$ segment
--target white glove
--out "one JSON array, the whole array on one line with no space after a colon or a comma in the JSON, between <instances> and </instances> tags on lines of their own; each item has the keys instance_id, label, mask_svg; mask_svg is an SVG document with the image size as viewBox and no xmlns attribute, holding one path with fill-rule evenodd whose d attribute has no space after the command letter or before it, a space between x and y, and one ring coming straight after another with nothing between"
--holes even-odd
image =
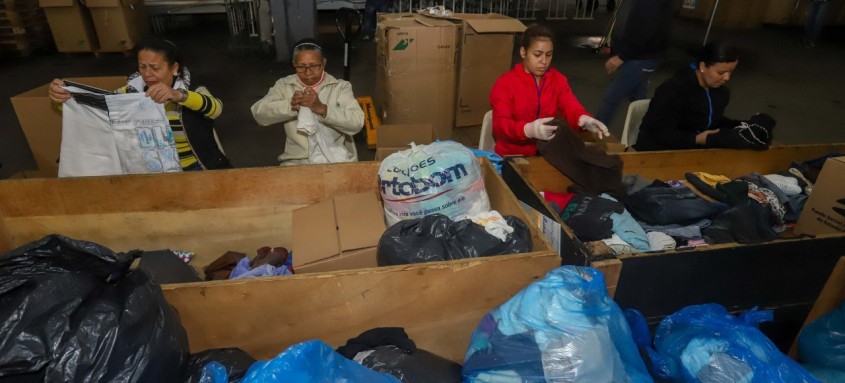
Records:
<instances>
[{"instance_id":1,"label":"white glove","mask_svg":"<svg viewBox=\"0 0 845 383\"><path fill-rule=\"evenodd\" d=\"M545 123L550 121L555 117L544 117L525 124L524 129L525 136L527 137L545 141L551 140L554 136L558 126L552 125L545 125Z\"/></svg>"},{"instance_id":2,"label":"white glove","mask_svg":"<svg viewBox=\"0 0 845 383\"><path fill-rule=\"evenodd\" d=\"M579 119L578 125L585 130L595 133L599 139L610 136L609 132L606 126L600 121L596 119L586 115L581 115Z\"/></svg>"}]
</instances>

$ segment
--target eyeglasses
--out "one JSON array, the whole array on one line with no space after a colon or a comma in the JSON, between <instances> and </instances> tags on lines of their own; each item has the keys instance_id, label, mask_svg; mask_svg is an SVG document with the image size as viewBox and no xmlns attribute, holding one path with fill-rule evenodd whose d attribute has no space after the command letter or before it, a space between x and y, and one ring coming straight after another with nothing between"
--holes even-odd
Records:
<instances>
[{"instance_id":1,"label":"eyeglasses","mask_svg":"<svg viewBox=\"0 0 845 383\"><path fill-rule=\"evenodd\" d=\"M305 65L294 66L296 70L296 72L301 73L308 71L309 72L315 72L319 71L322 67L322 64L312 64L314 65L309 65L305 66Z\"/></svg>"}]
</instances>

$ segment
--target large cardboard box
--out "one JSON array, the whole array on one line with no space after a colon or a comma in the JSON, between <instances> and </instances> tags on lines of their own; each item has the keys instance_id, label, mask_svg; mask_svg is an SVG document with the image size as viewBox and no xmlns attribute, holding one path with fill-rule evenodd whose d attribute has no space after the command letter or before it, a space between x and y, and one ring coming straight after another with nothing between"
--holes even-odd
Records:
<instances>
[{"instance_id":1,"label":"large cardboard box","mask_svg":"<svg viewBox=\"0 0 845 383\"><path fill-rule=\"evenodd\" d=\"M803 209L795 228L795 233L812 235L829 234L845 234L845 157L828 158L824 164L811 193Z\"/></svg>"},{"instance_id":2,"label":"large cardboard box","mask_svg":"<svg viewBox=\"0 0 845 383\"><path fill-rule=\"evenodd\" d=\"M484 114L491 109L489 94L496 79L509 70L512 65L515 36L525 30L526 26L519 20L499 14L462 14L458 13L447 19L460 23L462 31L460 36L458 78L455 123L455 127L476 126L481 125Z\"/></svg>"},{"instance_id":3,"label":"large cardboard box","mask_svg":"<svg viewBox=\"0 0 845 383\"><path fill-rule=\"evenodd\" d=\"M164 297L178 310L193 352L220 347L239 347L259 359L271 358L292 344L318 338L335 347L373 327L402 326L419 347L455 361L462 361L474 328L487 313L560 264L560 259L524 214L514 196L486 159L480 160L490 206L505 215L515 215L530 225L532 250L527 253L428 263L238 280L163 285ZM195 256L191 264L200 269L227 251L252 252L261 246L283 246L293 250L293 259L299 257L292 236L292 213L302 207L356 193L378 194L378 162L237 169L179 173L70 178L0 180L0 254L54 232L99 243L116 251L171 248L194 251ZM375 223L361 219L356 223L361 227Z\"/></svg>"},{"instance_id":4,"label":"large cardboard box","mask_svg":"<svg viewBox=\"0 0 845 383\"><path fill-rule=\"evenodd\" d=\"M48 96L49 83L10 98L20 125L26 138L41 175L52 177L56 177L58 173L58 162L61 142L62 122L61 114L54 106ZM106 77L67 78L70 80L104 89L117 89L126 84L126 77L120 76Z\"/></svg>"},{"instance_id":5,"label":"large cardboard box","mask_svg":"<svg viewBox=\"0 0 845 383\"><path fill-rule=\"evenodd\" d=\"M379 239L385 230L384 213L376 194L367 192L340 196L298 209L293 211L293 245L292 250L295 255L293 260L294 270L299 273L319 272L377 267L376 250Z\"/></svg>"},{"instance_id":6,"label":"large cardboard box","mask_svg":"<svg viewBox=\"0 0 845 383\"><path fill-rule=\"evenodd\" d=\"M133 49L140 40L150 34L150 26L143 0L87 0L86 4L90 11L98 38L100 51L105 52L123 52Z\"/></svg>"},{"instance_id":7,"label":"large cardboard box","mask_svg":"<svg viewBox=\"0 0 845 383\"><path fill-rule=\"evenodd\" d=\"M434 19L419 15L399 14L392 18L390 14L381 16L378 31L376 93L376 105L384 124L432 124L440 139L450 139L454 126L456 91L458 42L460 26L447 20Z\"/></svg>"},{"instance_id":8,"label":"large cardboard box","mask_svg":"<svg viewBox=\"0 0 845 383\"><path fill-rule=\"evenodd\" d=\"M378 142L376 152L375 160L379 161L383 160L389 155L399 151L409 149L411 143L418 144L429 144L433 142L437 139L437 135L431 124L422 124L392 125L388 124L380 127L378 131Z\"/></svg>"},{"instance_id":9,"label":"large cardboard box","mask_svg":"<svg viewBox=\"0 0 845 383\"><path fill-rule=\"evenodd\" d=\"M52 34L59 52L92 52L98 50L98 43L91 15L87 9L81 5L79 0L39 0L40 7L44 8Z\"/></svg>"}]
</instances>

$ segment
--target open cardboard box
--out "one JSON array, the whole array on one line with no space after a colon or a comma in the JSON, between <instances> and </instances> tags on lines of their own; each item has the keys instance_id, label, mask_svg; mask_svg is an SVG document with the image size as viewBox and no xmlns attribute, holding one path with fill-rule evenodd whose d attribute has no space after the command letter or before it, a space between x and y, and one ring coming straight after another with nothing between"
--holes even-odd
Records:
<instances>
[{"instance_id":1,"label":"open cardboard box","mask_svg":"<svg viewBox=\"0 0 845 383\"><path fill-rule=\"evenodd\" d=\"M292 223L293 237L293 260L294 270L298 273L307 273L376 267L376 249L379 240L385 229L383 209L375 193L365 192L354 194L337 196L331 199L307 206L293 211Z\"/></svg>"}]
</instances>

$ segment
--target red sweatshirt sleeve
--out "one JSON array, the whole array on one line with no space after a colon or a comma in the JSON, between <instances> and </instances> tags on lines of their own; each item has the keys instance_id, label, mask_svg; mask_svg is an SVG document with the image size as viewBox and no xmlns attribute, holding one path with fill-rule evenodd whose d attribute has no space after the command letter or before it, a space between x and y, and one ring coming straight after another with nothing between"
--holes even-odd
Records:
<instances>
[{"instance_id":1,"label":"red sweatshirt sleeve","mask_svg":"<svg viewBox=\"0 0 845 383\"><path fill-rule=\"evenodd\" d=\"M494 137L516 144L523 144L533 142L524 135L524 125L531 121L524 121L518 120L515 116L515 102L514 98L516 93L513 88L513 84L509 84L507 74L505 74L498 79L491 90L490 97L490 101L493 111L493 127Z\"/></svg>"},{"instance_id":2,"label":"red sweatshirt sleeve","mask_svg":"<svg viewBox=\"0 0 845 383\"><path fill-rule=\"evenodd\" d=\"M560 95L558 98L558 104L559 108L562 112L563 116L567 121L571 129L575 131L579 131L583 129L577 125L581 115L587 115L592 117L580 103L577 99L568 83L568 80L561 74L558 79L559 84L555 84L560 87Z\"/></svg>"}]
</instances>

